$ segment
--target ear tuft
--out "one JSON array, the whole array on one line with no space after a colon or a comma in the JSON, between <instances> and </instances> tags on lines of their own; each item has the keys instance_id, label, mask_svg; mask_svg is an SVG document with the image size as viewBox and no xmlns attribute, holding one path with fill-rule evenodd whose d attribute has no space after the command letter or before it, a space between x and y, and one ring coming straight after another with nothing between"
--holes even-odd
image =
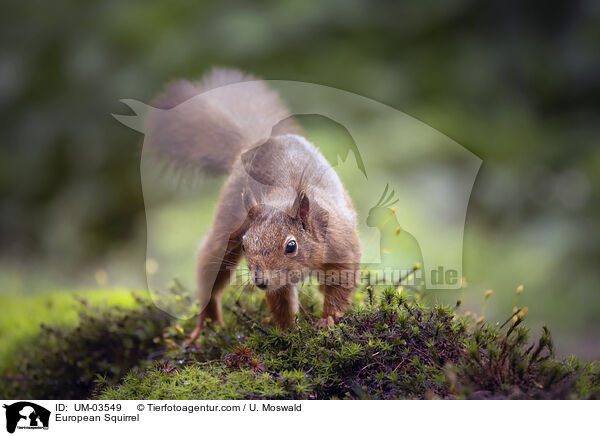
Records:
<instances>
[{"instance_id":1,"label":"ear tuft","mask_svg":"<svg viewBox=\"0 0 600 436\"><path fill-rule=\"evenodd\" d=\"M301 191L298 195L297 201L298 207L297 211L297 215L301 220L305 229L308 227L308 219L309 215L310 203L305 191Z\"/></svg>"}]
</instances>

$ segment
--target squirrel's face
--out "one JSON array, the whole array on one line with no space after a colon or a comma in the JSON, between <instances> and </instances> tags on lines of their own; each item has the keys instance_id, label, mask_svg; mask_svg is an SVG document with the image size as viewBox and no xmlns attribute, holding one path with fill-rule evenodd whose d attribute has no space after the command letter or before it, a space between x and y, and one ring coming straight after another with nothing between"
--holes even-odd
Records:
<instances>
[{"instance_id":1,"label":"squirrel's face","mask_svg":"<svg viewBox=\"0 0 600 436\"><path fill-rule=\"evenodd\" d=\"M311 253L314 249L309 233L304 227L301 219L278 210L268 209L259 206L254 212L247 229L241 239L243 252L254 284L261 289L268 291L274 291L287 284L295 284L301 281L304 275L310 268Z\"/></svg>"}]
</instances>

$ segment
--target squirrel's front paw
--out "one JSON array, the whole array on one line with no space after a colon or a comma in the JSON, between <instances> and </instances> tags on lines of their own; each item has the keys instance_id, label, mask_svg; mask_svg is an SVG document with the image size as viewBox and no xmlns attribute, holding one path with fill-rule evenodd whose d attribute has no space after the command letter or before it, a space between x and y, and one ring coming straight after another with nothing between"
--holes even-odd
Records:
<instances>
[{"instance_id":1,"label":"squirrel's front paw","mask_svg":"<svg viewBox=\"0 0 600 436\"><path fill-rule=\"evenodd\" d=\"M332 316L327 316L326 318L322 318L317 321L316 321L315 325L317 328L332 327L334 326L334 320Z\"/></svg>"},{"instance_id":2,"label":"squirrel's front paw","mask_svg":"<svg viewBox=\"0 0 600 436\"><path fill-rule=\"evenodd\" d=\"M344 312L337 312L333 315L335 316L329 315L326 317L321 318L317 321L316 321L315 325L317 328L332 327L334 326L335 322L336 322L341 318L344 316Z\"/></svg>"}]
</instances>

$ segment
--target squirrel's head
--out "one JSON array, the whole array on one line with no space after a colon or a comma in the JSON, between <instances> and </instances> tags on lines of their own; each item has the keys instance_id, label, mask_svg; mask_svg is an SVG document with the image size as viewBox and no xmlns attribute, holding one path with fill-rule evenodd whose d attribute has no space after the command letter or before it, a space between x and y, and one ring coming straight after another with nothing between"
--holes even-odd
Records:
<instances>
[{"instance_id":1,"label":"squirrel's head","mask_svg":"<svg viewBox=\"0 0 600 436\"><path fill-rule=\"evenodd\" d=\"M291 206L283 209L266 204L257 204L251 193L245 192L243 196L248 216L247 225L244 233L241 238L242 250L247 262L251 277L255 285L261 289L268 291L274 291L287 284L294 284L300 282L311 267L319 250L319 236L321 232L322 216L315 216L317 210L311 210L311 205L308 197L305 192L300 192Z\"/></svg>"}]
</instances>

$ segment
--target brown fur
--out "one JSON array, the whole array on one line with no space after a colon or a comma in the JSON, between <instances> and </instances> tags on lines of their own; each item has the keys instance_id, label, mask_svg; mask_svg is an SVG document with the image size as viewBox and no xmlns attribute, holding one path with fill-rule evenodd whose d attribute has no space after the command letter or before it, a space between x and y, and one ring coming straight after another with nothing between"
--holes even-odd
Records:
<instances>
[{"instance_id":1,"label":"brown fur","mask_svg":"<svg viewBox=\"0 0 600 436\"><path fill-rule=\"evenodd\" d=\"M298 305L296 282L310 272L319 271L320 290L324 293L323 317L318 325L330 325L343 314L350 304L360 260L360 253L354 206L335 172L317 149L299 134L298 128L277 96L260 81L246 82L253 78L226 70L215 70L198 84L179 82L168 89L158 100L159 105L171 107L207 90L232 83L236 85L217 90L213 97L190 103L187 111L181 113L175 122L168 117L155 121L153 131L162 130L149 140L152 147L176 161L186 161L203 168L226 171L230 174L222 190L213 225L198 257L198 285L201 304L204 308L198 318L198 324L189 341L196 340L208 318L222 324L221 294L240 258L244 254L254 283L265 285L267 306L276 325L284 329L294 326ZM286 253L286 244L292 236L298 246L294 253ZM282 281L282 277L290 273L293 280Z\"/></svg>"}]
</instances>

